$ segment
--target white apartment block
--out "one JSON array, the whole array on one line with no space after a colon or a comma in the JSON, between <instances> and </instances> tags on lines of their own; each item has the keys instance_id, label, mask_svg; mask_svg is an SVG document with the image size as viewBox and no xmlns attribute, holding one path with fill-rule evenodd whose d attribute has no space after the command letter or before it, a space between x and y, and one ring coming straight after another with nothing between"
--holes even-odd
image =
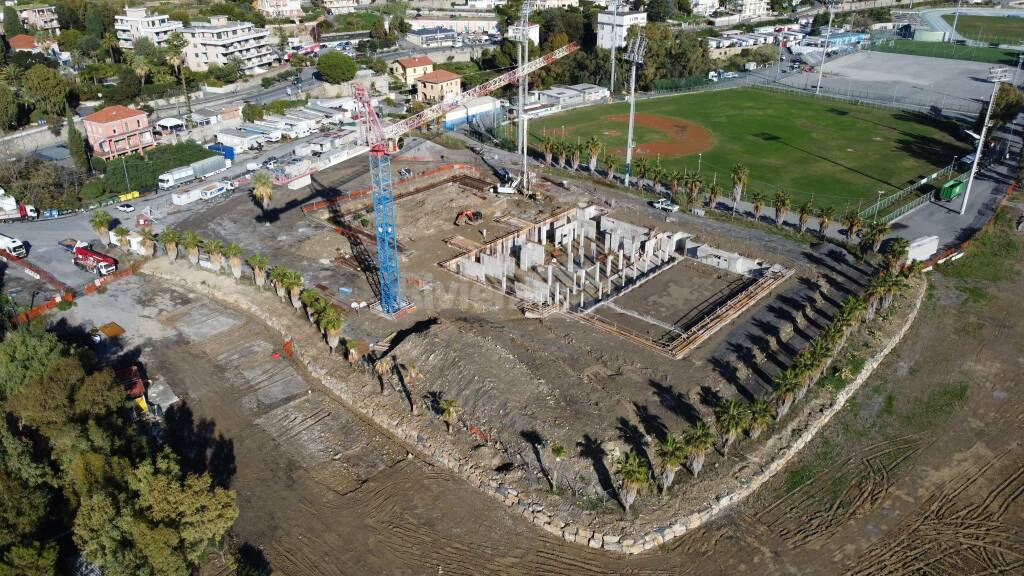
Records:
<instances>
[{"instance_id":1,"label":"white apartment block","mask_svg":"<svg viewBox=\"0 0 1024 576\"><path fill-rule=\"evenodd\" d=\"M411 30L443 28L455 31L457 33L486 34L498 30L498 20L495 18L447 18L418 17L407 20Z\"/></svg>"},{"instance_id":2,"label":"white apartment block","mask_svg":"<svg viewBox=\"0 0 1024 576\"><path fill-rule=\"evenodd\" d=\"M321 0L321 4L325 10L330 14L337 14L350 13L355 11L361 6L365 6L371 4L370 0Z\"/></svg>"},{"instance_id":3,"label":"white apartment block","mask_svg":"<svg viewBox=\"0 0 1024 576\"><path fill-rule=\"evenodd\" d=\"M58 17L54 6L41 6L15 7L23 25L30 29L47 33L53 36L59 35L61 30L59 24ZM6 5L14 5L7 1ZM0 23L4 20L0 15Z\"/></svg>"},{"instance_id":4,"label":"white apartment block","mask_svg":"<svg viewBox=\"0 0 1024 576\"><path fill-rule=\"evenodd\" d=\"M301 5L301 0L256 0L255 5L256 10L268 18L296 19L303 17L304 13Z\"/></svg>"},{"instance_id":5,"label":"white apartment block","mask_svg":"<svg viewBox=\"0 0 1024 576\"><path fill-rule=\"evenodd\" d=\"M115 15L115 29L120 48L131 49L135 40L145 37L159 47L163 47L170 35L174 32L183 29L183 24L179 21L170 20L167 15L151 14L144 8L131 8L125 7L125 15Z\"/></svg>"},{"instance_id":6,"label":"white apartment block","mask_svg":"<svg viewBox=\"0 0 1024 576\"><path fill-rule=\"evenodd\" d=\"M691 7L693 14L707 17L714 13L720 6L719 0L691 0Z\"/></svg>"},{"instance_id":7,"label":"white apartment block","mask_svg":"<svg viewBox=\"0 0 1024 576\"><path fill-rule=\"evenodd\" d=\"M579 5L579 0L536 0L533 4L535 10L559 8L578 7Z\"/></svg>"},{"instance_id":8,"label":"white apartment block","mask_svg":"<svg viewBox=\"0 0 1024 576\"><path fill-rule=\"evenodd\" d=\"M647 22L646 12L636 11L620 12L616 14L610 11L602 11L598 15L597 46L604 49L611 49L613 45L619 48L626 46L626 38L630 28L637 26L644 27Z\"/></svg>"},{"instance_id":9,"label":"white apartment block","mask_svg":"<svg viewBox=\"0 0 1024 576\"><path fill-rule=\"evenodd\" d=\"M770 0L741 0L739 3L739 13L742 20L747 20L764 17L772 14Z\"/></svg>"},{"instance_id":10,"label":"white apartment block","mask_svg":"<svg viewBox=\"0 0 1024 576\"><path fill-rule=\"evenodd\" d=\"M232 59L237 59L241 64L241 71L246 74L258 73L268 69L274 58L270 40L270 32L262 28L257 28L250 22L231 21L225 16L211 16L209 23L193 22L191 26L182 29L182 33L188 43L185 49L187 66L194 71L205 71L213 64L225 65Z\"/></svg>"}]
</instances>

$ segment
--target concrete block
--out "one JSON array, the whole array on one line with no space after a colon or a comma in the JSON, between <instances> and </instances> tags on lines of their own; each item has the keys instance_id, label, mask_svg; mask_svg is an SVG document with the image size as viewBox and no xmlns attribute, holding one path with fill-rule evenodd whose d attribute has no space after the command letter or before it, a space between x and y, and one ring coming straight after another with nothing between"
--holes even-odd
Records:
<instances>
[{"instance_id":1,"label":"concrete block","mask_svg":"<svg viewBox=\"0 0 1024 576\"><path fill-rule=\"evenodd\" d=\"M459 274L471 279L482 282L485 280L485 269L483 265L466 258L457 261L457 270Z\"/></svg>"},{"instance_id":2,"label":"concrete block","mask_svg":"<svg viewBox=\"0 0 1024 576\"><path fill-rule=\"evenodd\" d=\"M544 262L545 254L544 247L538 243L530 241L526 241L519 247L519 267L525 271L533 267L542 265Z\"/></svg>"}]
</instances>

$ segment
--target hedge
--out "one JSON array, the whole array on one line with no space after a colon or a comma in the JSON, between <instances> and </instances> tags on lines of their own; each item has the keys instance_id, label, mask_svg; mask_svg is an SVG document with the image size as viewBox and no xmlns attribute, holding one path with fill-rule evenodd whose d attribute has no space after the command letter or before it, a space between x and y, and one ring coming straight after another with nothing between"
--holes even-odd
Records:
<instances>
[{"instance_id":1,"label":"hedge","mask_svg":"<svg viewBox=\"0 0 1024 576\"><path fill-rule=\"evenodd\" d=\"M146 158L136 154L108 161L105 172L104 186L107 193L117 193L135 190L146 191L156 189L159 175L178 167L200 160L217 154L191 141L177 144L158 146L146 152ZM129 182L125 180L126 166Z\"/></svg>"}]
</instances>

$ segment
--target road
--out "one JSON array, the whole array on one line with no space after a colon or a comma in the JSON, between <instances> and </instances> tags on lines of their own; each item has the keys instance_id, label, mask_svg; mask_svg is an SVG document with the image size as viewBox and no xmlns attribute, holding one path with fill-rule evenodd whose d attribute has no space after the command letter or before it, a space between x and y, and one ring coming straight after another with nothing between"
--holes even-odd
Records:
<instances>
[{"instance_id":1,"label":"road","mask_svg":"<svg viewBox=\"0 0 1024 576\"><path fill-rule=\"evenodd\" d=\"M263 103L275 100L293 98L294 94L288 94L289 88L294 92L313 90L322 83L316 78L314 68L305 68L299 73L303 83L297 86L292 84L290 80L280 82L267 89L262 88L259 84L228 94L209 94L201 98L193 99L190 104L193 110L200 108L246 101L250 100L256 103ZM154 114L150 117L152 121L170 117L181 117L186 113L184 102L154 107Z\"/></svg>"}]
</instances>

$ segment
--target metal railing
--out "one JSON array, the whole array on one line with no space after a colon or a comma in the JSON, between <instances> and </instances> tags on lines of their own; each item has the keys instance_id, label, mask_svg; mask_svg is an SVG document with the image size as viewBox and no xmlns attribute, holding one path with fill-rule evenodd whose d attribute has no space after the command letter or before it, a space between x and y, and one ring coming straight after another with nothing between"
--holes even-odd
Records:
<instances>
[{"instance_id":1,"label":"metal railing","mask_svg":"<svg viewBox=\"0 0 1024 576\"><path fill-rule=\"evenodd\" d=\"M936 172L921 179L892 194L886 195L875 203L860 211L859 215L863 218L874 217L884 209L897 204L916 192L923 186L931 183L939 179L945 178L954 173L957 163L957 159L955 158L950 164Z\"/></svg>"},{"instance_id":2,"label":"metal railing","mask_svg":"<svg viewBox=\"0 0 1024 576\"><path fill-rule=\"evenodd\" d=\"M882 221L889 225L899 218L909 213L919 207L931 201L932 194L928 193L924 193L909 203L899 207L882 217Z\"/></svg>"}]
</instances>

